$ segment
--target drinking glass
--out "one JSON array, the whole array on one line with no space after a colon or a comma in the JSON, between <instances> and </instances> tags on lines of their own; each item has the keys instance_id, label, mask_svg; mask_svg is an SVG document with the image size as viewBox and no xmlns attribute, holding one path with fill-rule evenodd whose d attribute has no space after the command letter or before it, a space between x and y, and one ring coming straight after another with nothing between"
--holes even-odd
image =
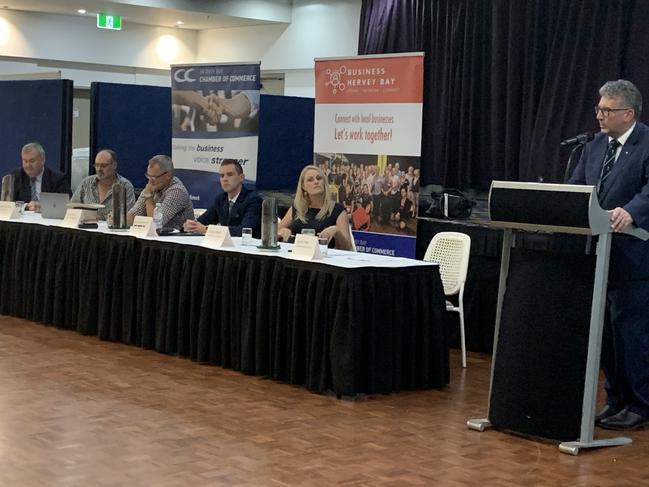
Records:
<instances>
[{"instance_id":1,"label":"drinking glass","mask_svg":"<svg viewBox=\"0 0 649 487\"><path fill-rule=\"evenodd\" d=\"M23 215L26 204L24 201L15 201L15 205L18 211L19 215Z\"/></svg>"},{"instance_id":2,"label":"drinking glass","mask_svg":"<svg viewBox=\"0 0 649 487\"><path fill-rule=\"evenodd\" d=\"M322 255L322 256L326 256L328 252L328 247L329 241L327 238L323 237L319 237L318 240L320 251Z\"/></svg>"},{"instance_id":3,"label":"drinking glass","mask_svg":"<svg viewBox=\"0 0 649 487\"><path fill-rule=\"evenodd\" d=\"M253 245L252 228L243 228L242 231L241 237L241 242L243 246L248 246Z\"/></svg>"}]
</instances>

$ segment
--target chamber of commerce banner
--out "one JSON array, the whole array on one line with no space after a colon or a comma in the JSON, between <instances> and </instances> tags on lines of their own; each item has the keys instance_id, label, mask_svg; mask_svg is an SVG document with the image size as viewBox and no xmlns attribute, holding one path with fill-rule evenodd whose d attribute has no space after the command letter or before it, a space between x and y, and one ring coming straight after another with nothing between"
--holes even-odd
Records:
<instances>
[{"instance_id":1,"label":"chamber of commerce banner","mask_svg":"<svg viewBox=\"0 0 649 487\"><path fill-rule=\"evenodd\" d=\"M226 158L237 159L243 167L246 187L255 188L257 173L258 134L260 89L260 63L243 64L175 65L171 67L172 95L172 157L177 175L187 187L195 207L207 208L212 204L216 194L221 191L218 173L221 161Z\"/></svg>"},{"instance_id":2,"label":"chamber of commerce banner","mask_svg":"<svg viewBox=\"0 0 649 487\"><path fill-rule=\"evenodd\" d=\"M315 68L316 94L314 140L314 159L327 175L330 190L337 201L344 205L349 215L358 251L395 256L414 257L416 248L417 217L420 181L421 129L423 90L423 53L407 53L395 55L362 56L334 59L316 59Z\"/></svg>"}]
</instances>

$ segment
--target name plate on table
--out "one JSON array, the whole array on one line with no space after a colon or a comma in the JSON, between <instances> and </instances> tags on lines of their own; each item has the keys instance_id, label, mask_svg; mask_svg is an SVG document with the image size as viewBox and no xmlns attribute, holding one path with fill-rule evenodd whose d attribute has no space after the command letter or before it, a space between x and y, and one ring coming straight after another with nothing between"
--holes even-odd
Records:
<instances>
[{"instance_id":1,"label":"name plate on table","mask_svg":"<svg viewBox=\"0 0 649 487\"><path fill-rule=\"evenodd\" d=\"M20 215L17 207L16 206L15 202L9 201L0 201L0 221L4 221L12 219L18 219Z\"/></svg>"},{"instance_id":2,"label":"name plate on table","mask_svg":"<svg viewBox=\"0 0 649 487\"><path fill-rule=\"evenodd\" d=\"M210 248L216 249L224 247L232 247L234 246L228 226L214 225L209 225L205 236L201 242L201 245Z\"/></svg>"},{"instance_id":3,"label":"name plate on table","mask_svg":"<svg viewBox=\"0 0 649 487\"><path fill-rule=\"evenodd\" d=\"M300 260L311 261L318 260L322 260L322 255L320 251L318 238L314 236L302 234L296 234L292 252L292 258Z\"/></svg>"},{"instance_id":4,"label":"name plate on table","mask_svg":"<svg viewBox=\"0 0 649 487\"><path fill-rule=\"evenodd\" d=\"M134 220L131 226L129 231L129 235L133 236L138 238L157 237L157 233L154 226L152 217L142 216L135 216Z\"/></svg>"},{"instance_id":5,"label":"name plate on table","mask_svg":"<svg viewBox=\"0 0 649 487\"><path fill-rule=\"evenodd\" d=\"M66 211L62 224L63 227L70 228L77 228L82 219L83 210L79 209L71 209L71 208Z\"/></svg>"}]
</instances>

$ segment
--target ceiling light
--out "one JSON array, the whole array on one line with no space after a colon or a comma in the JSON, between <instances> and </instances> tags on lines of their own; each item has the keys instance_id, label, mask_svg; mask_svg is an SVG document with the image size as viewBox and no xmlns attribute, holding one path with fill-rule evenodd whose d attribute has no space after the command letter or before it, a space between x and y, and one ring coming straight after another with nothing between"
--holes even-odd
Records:
<instances>
[{"instance_id":1,"label":"ceiling light","mask_svg":"<svg viewBox=\"0 0 649 487\"><path fill-rule=\"evenodd\" d=\"M177 22L176 20L176 24L177 26L184 25L184 22L182 20L178 20Z\"/></svg>"},{"instance_id":2,"label":"ceiling light","mask_svg":"<svg viewBox=\"0 0 649 487\"><path fill-rule=\"evenodd\" d=\"M88 12L84 9L79 9L78 8L77 13L81 14L85 14Z\"/></svg>"}]
</instances>

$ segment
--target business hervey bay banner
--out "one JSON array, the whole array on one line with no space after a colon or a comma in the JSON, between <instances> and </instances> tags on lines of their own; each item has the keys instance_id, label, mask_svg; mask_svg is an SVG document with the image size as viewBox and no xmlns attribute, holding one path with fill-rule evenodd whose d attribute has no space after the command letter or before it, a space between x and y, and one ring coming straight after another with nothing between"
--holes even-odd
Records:
<instances>
[{"instance_id":1,"label":"business hervey bay banner","mask_svg":"<svg viewBox=\"0 0 649 487\"><path fill-rule=\"evenodd\" d=\"M314 139L315 162L324 170L335 199L344 205L350 217L357 249L366 252L393 256L414 257L416 248L417 218L420 178L421 132L423 89L423 53L408 53L395 55L362 56L340 59L315 59L316 96Z\"/></svg>"},{"instance_id":2,"label":"business hervey bay banner","mask_svg":"<svg viewBox=\"0 0 649 487\"><path fill-rule=\"evenodd\" d=\"M195 207L210 207L217 193L221 191L218 172L222 160L226 158L238 159L244 170L246 186L252 188L256 185L260 88L260 63L243 64L171 65L172 95L172 157L177 175L187 187Z\"/></svg>"}]
</instances>

